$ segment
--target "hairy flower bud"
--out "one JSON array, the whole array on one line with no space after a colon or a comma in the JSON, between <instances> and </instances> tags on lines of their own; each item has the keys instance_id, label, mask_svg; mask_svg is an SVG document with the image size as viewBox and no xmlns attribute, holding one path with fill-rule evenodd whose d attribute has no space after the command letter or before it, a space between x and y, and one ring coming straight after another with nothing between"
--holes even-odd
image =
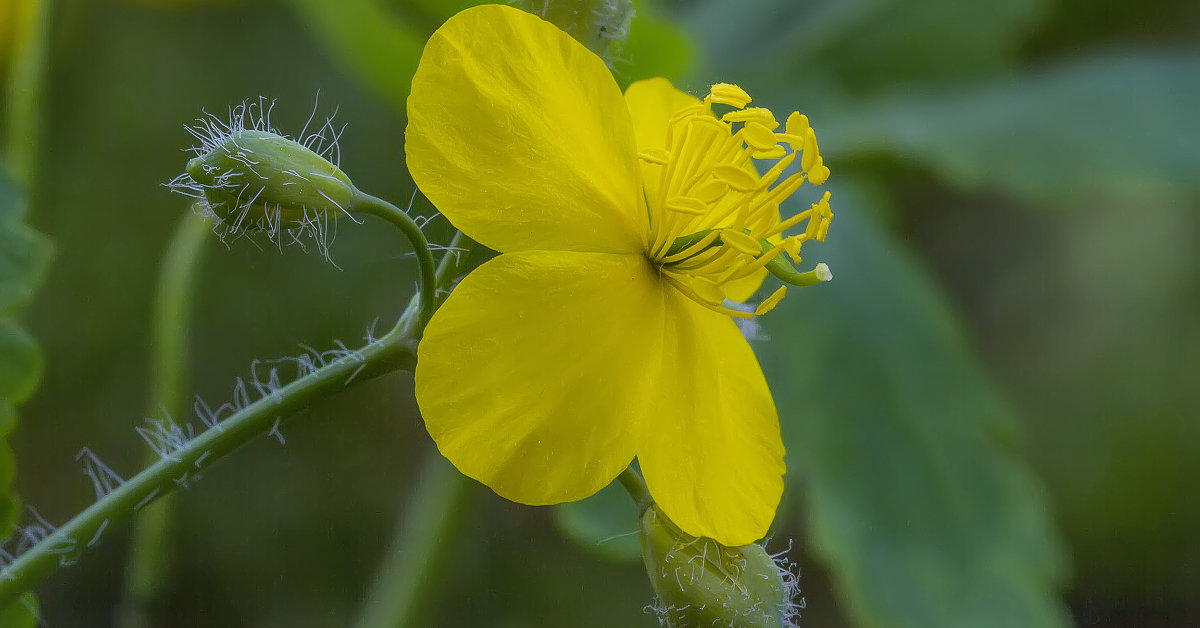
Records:
<instances>
[{"instance_id":1,"label":"hairy flower bud","mask_svg":"<svg viewBox=\"0 0 1200 628\"><path fill-rule=\"evenodd\" d=\"M318 132L309 135L301 142L284 136L269 125L270 110L260 101L242 104L232 109L228 120L221 120L211 115L198 119L198 124L188 129L201 143L192 149L196 155L188 163L185 172L168 184L173 190L196 199L194 206L197 212L215 217L223 227L222 232L263 231L273 238L285 232L293 234L310 231L322 242L326 239L328 222L348 212L360 193L336 163L338 155L337 135L326 137L325 131L333 128L328 119Z\"/></svg>"},{"instance_id":2,"label":"hairy flower bud","mask_svg":"<svg viewBox=\"0 0 1200 628\"><path fill-rule=\"evenodd\" d=\"M241 212L249 211L251 219L263 218L276 209L285 223L302 220L306 211L314 209L345 211L356 193L354 186L344 172L324 158L295 141L271 132L252 130L243 130L229 135L222 144L188 162L186 172L202 189L209 207L224 220L235 220Z\"/></svg>"},{"instance_id":3,"label":"hairy flower bud","mask_svg":"<svg viewBox=\"0 0 1200 628\"><path fill-rule=\"evenodd\" d=\"M731 626L755 628L777 628L790 626L797 607L790 598L797 592L794 575L779 566L761 545L753 544L737 547L724 546L711 539L687 535L677 527L655 506L651 505L642 513L640 535L646 568L659 602L657 610L661 621L672 627L708 626Z\"/></svg>"}]
</instances>

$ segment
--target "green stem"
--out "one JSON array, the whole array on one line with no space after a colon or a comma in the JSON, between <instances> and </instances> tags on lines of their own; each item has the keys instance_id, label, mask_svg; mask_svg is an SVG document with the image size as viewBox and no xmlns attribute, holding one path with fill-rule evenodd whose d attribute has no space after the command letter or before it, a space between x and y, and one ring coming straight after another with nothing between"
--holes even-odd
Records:
<instances>
[{"instance_id":1,"label":"green stem","mask_svg":"<svg viewBox=\"0 0 1200 628\"><path fill-rule=\"evenodd\" d=\"M184 413L192 303L195 281L211 226L209 221L188 211L177 227L162 262L152 321L151 390L148 401L148 417L161 412L166 422ZM171 556L170 542L175 496L171 494L148 506L135 517L132 525L128 564L125 574L124 600L115 623L121 628L138 628L151 625L153 612L169 579ZM152 464L159 458L149 451L144 465Z\"/></svg>"},{"instance_id":2,"label":"green stem","mask_svg":"<svg viewBox=\"0 0 1200 628\"><path fill-rule=\"evenodd\" d=\"M418 258L420 273L419 285L421 308L421 312L417 322L417 332L413 335L418 338L431 317L436 305L435 295L437 290L433 258L424 234L409 215L395 205L366 193L358 192L351 208L351 212L367 213L385 219L401 230L409 240Z\"/></svg>"},{"instance_id":3,"label":"green stem","mask_svg":"<svg viewBox=\"0 0 1200 628\"><path fill-rule=\"evenodd\" d=\"M618 478L622 486L634 501L637 506L639 513L649 506L653 501L644 480L637 470L631 465L621 472Z\"/></svg>"},{"instance_id":4,"label":"green stem","mask_svg":"<svg viewBox=\"0 0 1200 628\"><path fill-rule=\"evenodd\" d=\"M431 450L427 456L417 480L416 492L406 504L388 553L367 598L356 628L407 628L418 625L420 614L449 562L446 555L456 547L458 529L467 510L470 483L435 450Z\"/></svg>"}]
</instances>

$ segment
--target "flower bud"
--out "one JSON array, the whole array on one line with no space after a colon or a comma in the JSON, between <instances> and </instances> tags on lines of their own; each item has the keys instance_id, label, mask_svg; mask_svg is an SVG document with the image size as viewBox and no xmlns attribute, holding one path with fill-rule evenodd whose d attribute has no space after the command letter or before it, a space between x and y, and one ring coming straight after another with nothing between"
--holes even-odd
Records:
<instances>
[{"instance_id":1,"label":"flower bud","mask_svg":"<svg viewBox=\"0 0 1200 628\"><path fill-rule=\"evenodd\" d=\"M242 130L228 135L223 142L209 151L190 160L186 169L187 174L202 190L209 208L222 219L228 221L246 218L253 220L269 218L274 211L286 223L302 220L307 211L314 210L345 212L357 192L344 172L324 158L295 141L268 131Z\"/></svg>"},{"instance_id":2,"label":"flower bud","mask_svg":"<svg viewBox=\"0 0 1200 628\"><path fill-rule=\"evenodd\" d=\"M778 628L792 625L791 618L796 608L790 597L796 591L794 575L779 567L761 545L753 544L737 547L726 547L711 539L690 536L674 525L654 504L642 513L640 535L645 565L659 603L658 611L661 619L673 627L710 626L731 626L755 628Z\"/></svg>"},{"instance_id":3,"label":"flower bud","mask_svg":"<svg viewBox=\"0 0 1200 628\"><path fill-rule=\"evenodd\" d=\"M188 130L201 143L192 149L196 155L187 164L186 171L168 184L175 192L197 199L194 208L199 213L213 216L221 222L223 234L251 229L265 231L273 237L285 231L293 234L307 230L320 231L323 241L328 221L348 212L360 194L345 173L329 159L338 155L336 134L328 139L323 131L333 128L329 121L302 143L283 136L269 125L270 111L261 100L242 104L232 109L227 122L209 114Z\"/></svg>"}]
</instances>

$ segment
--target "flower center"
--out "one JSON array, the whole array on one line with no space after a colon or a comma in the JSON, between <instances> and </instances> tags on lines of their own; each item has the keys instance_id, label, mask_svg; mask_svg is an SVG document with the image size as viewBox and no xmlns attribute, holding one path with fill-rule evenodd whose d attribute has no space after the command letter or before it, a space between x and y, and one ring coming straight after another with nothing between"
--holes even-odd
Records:
<instances>
[{"instance_id":1,"label":"flower center","mask_svg":"<svg viewBox=\"0 0 1200 628\"><path fill-rule=\"evenodd\" d=\"M780 204L807 181L820 186L830 175L820 156L816 138L806 116L794 111L787 119L782 133L773 114L765 108L747 108L752 98L736 85L716 84L700 104L677 111L669 122L664 150L641 152L638 158L657 166L657 180L647 181L650 227L647 255L658 266L662 277L696 302L727 315L746 318L766 313L783 298L787 287L781 287L750 314L724 306L733 285L767 270L793 285L808 285L832 278L824 263L809 273L799 273L779 255L785 251L797 263L801 244L809 239L824 240L831 216L827 192L818 204L784 221L780 217ZM760 176L753 160L778 160ZM803 234L784 237L783 232L807 220ZM718 118L712 105L722 105L732 108ZM784 175L800 155L800 168Z\"/></svg>"}]
</instances>

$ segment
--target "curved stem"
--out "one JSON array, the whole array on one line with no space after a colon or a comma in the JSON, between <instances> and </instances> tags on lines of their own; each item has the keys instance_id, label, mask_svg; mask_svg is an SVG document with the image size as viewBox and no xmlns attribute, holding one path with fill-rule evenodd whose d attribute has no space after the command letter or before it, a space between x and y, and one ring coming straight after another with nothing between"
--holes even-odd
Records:
<instances>
[{"instance_id":1,"label":"curved stem","mask_svg":"<svg viewBox=\"0 0 1200 628\"><path fill-rule=\"evenodd\" d=\"M161 266L152 322L151 382L147 417L162 412L165 422L183 414L190 351L188 345L191 326L191 306L196 277L211 224L195 213L189 212L183 216L169 244ZM128 561L124 582L124 596L115 623L121 628L134 628L151 625L151 615L169 578L171 557L170 542L175 497L171 493L143 510L133 520ZM149 451L144 465L152 464L159 458Z\"/></svg>"},{"instance_id":2,"label":"curved stem","mask_svg":"<svg viewBox=\"0 0 1200 628\"><path fill-rule=\"evenodd\" d=\"M350 211L371 214L386 220L401 230L408 239L417 256L420 270L419 289L421 304L421 314L417 321L418 332L414 335L418 338L431 317L436 306L435 299L436 289L435 266L429 246L424 234L411 217L396 206L384 200L360 191L355 198Z\"/></svg>"},{"instance_id":3,"label":"curved stem","mask_svg":"<svg viewBox=\"0 0 1200 628\"><path fill-rule=\"evenodd\" d=\"M424 601L430 596L441 572L448 566L447 554L457 546L457 530L467 510L470 483L435 450L431 448L420 471L414 495L407 501L388 552L367 597L355 628L407 628L418 625Z\"/></svg>"}]
</instances>

